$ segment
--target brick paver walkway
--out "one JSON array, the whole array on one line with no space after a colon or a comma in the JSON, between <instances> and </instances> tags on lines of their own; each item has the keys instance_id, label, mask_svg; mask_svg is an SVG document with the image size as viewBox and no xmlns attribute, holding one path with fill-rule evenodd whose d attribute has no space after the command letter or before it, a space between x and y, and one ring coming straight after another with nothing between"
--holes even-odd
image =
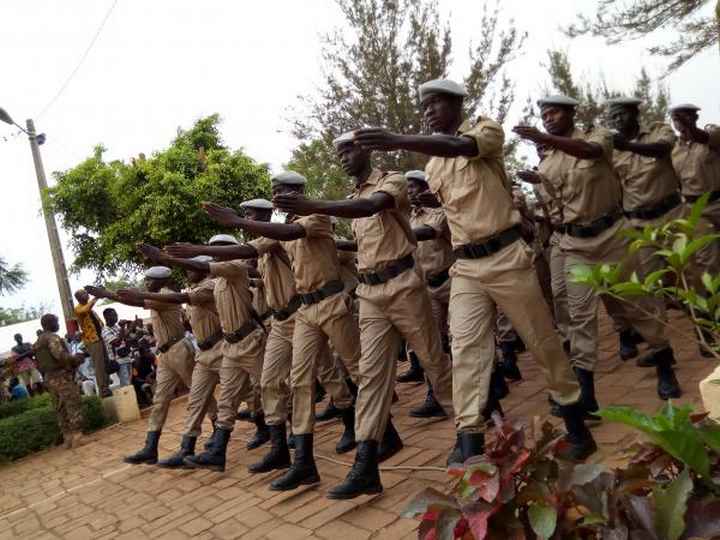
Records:
<instances>
[{"instance_id":1,"label":"brick paver walkway","mask_svg":"<svg viewBox=\"0 0 720 540\"><path fill-rule=\"evenodd\" d=\"M352 540L370 538L396 539L415 538L416 521L398 518L409 497L426 486L442 484L448 480L445 472L396 470L381 473L385 494L348 501L328 501L324 492L346 475L348 467L335 461L352 462L352 454L338 458L332 450L341 430L338 422L319 424L316 436L321 485L279 494L268 489L269 482L281 473L249 475L245 466L257 460L267 448L246 452L243 439L252 433L251 425L239 422L228 456L228 470L224 473L201 471L169 471L150 466L127 466L120 461L123 455L138 448L144 440L145 421L139 422L113 427L93 435L90 443L74 450L52 449L0 469L0 540L8 538L128 539L151 538L251 539L290 540L303 538ZM454 438L451 422L431 422L409 418L406 411L424 398L424 386L399 385L400 400L392 410L406 447L386 465L443 467ZM598 372L600 404L630 404L651 412L659 407L653 370L636 368L633 361L623 365L616 356L617 340L606 318L602 323L601 363ZM525 380L513 386L510 397L503 402L507 414L516 419L547 413L546 395L539 372L525 353L520 359ZM671 336L678 358L678 374L686 394L682 401L701 407L697 383L713 369L715 361L700 358L693 343L675 331ZM602 448L597 459L610 462L617 447L632 435L621 426L607 424L593 430ZM179 442L185 403L180 399L173 406L161 445L163 455L175 450ZM673 326L687 333L689 324L673 311Z\"/></svg>"}]
</instances>

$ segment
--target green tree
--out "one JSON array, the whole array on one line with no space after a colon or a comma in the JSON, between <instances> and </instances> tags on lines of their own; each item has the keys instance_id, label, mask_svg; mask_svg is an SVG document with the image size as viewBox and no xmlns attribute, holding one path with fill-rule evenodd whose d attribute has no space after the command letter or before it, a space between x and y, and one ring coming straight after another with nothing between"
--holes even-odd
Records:
<instances>
[{"instance_id":1,"label":"green tree","mask_svg":"<svg viewBox=\"0 0 720 540\"><path fill-rule=\"evenodd\" d=\"M235 207L244 200L267 195L269 191L269 177L266 165L257 163L240 150L231 150L222 144L218 129L219 119L217 115L199 119L189 131L180 129L169 147L146 158L142 153L136 160L107 162L103 159L104 147L98 146L92 156L69 170L54 173L58 185L48 190L45 201L53 211L59 214L65 227L71 234L71 245L76 257L72 269L88 268L96 271L100 278L137 271L140 260L134 246L140 241L161 245L179 241L202 243L220 230L200 208L200 202L207 200Z\"/></svg>"},{"instance_id":2,"label":"green tree","mask_svg":"<svg viewBox=\"0 0 720 540\"><path fill-rule=\"evenodd\" d=\"M302 98L302 108L294 111L293 132L300 142L287 166L306 175L310 181L308 191L315 196L338 197L347 193L349 183L336 162L332 139L350 129L367 126L381 126L397 132L424 132L425 128L419 105L418 86L428 80L448 76L453 49L450 26L439 17L437 0L336 0L345 20L346 26L323 37L323 85L316 96ZM486 1L477 19L480 41L470 46L470 73L463 79L469 94L466 101L468 115L473 116L481 110L502 123L514 100L514 85L505 72L505 67L522 49L526 36L510 22L505 25L499 11L499 2L489 7ZM423 168L426 160L417 154L398 152L376 155L377 164L385 169L398 170Z\"/></svg>"},{"instance_id":3,"label":"green tree","mask_svg":"<svg viewBox=\"0 0 720 540\"><path fill-rule=\"evenodd\" d=\"M618 44L630 39L643 38L662 29L673 29L680 37L673 41L652 46L649 50L651 54L672 59L668 71L675 70L706 49L720 45L720 0L636 0L621 2L614 0L599 0L594 17L578 16L577 22L565 29L570 38L585 35L602 37L610 44ZM715 13L702 14L700 10L715 2Z\"/></svg>"},{"instance_id":4,"label":"green tree","mask_svg":"<svg viewBox=\"0 0 720 540\"><path fill-rule=\"evenodd\" d=\"M49 312L51 307L49 303L42 303L37 306L26 306L24 305L18 308L6 308L0 307L0 326L5 326L37 319L41 317L44 314Z\"/></svg>"},{"instance_id":5,"label":"green tree","mask_svg":"<svg viewBox=\"0 0 720 540\"><path fill-rule=\"evenodd\" d=\"M29 278L27 273L21 264L16 264L12 266L2 257L0 255L0 295L2 295L15 292L25 286Z\"/></svg>"}]
</instances>

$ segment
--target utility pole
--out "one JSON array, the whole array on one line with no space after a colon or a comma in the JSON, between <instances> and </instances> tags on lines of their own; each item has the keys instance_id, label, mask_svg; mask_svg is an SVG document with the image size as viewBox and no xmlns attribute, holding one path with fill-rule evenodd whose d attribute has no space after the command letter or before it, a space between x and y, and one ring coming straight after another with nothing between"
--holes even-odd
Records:
<instances>
[{"instance_id":1,"label":"utility pole","mask_svg":"<svg viewBox=\"0 0 720 540\"><path fill-rule=\"evenodd\" d=\"M43 200L43 213L47 230L52 256L54 269L64 317L68 331L75 326L72 296L65 263L54 214L45 205ZM42 199L47 187L47 181L40 153L38 138L36 134L33 120L27 119L26 123L28 135L40 193Z\"/></svg>"}]
</instances>

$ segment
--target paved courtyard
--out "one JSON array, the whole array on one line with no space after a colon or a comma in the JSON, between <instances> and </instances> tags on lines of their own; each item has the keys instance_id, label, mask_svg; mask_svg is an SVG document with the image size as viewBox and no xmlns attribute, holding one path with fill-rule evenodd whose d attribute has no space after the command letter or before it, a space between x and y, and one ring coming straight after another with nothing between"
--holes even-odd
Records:
<instances>
[{"instance_id":1,"label":"paved courtyard","mask_svg":"<svg viewBox=\"0 0 720 540\"><path fill-rule=\"evenodd\" d=\"M385 491L382 495L347 501L331 501L325 498L325 491L345 476L354 454L337 457L332 450L341 430L338 422L319 424L316 431L318 465L322 484L281 494L268 490L269 481L281 474L249 475L246 466L260 458L267 447L248 452L244 442L252 432L252 425L239 422L229 449L226 473L199 471L169 471L150 466L130 466L122 463L121 456L137 449L144 440L145 421L113 427L92 435L90 443L74 450L53 449L0 468L0 539L21 538L116 539L167 538L294 540L299 538L348 540L372 538L394 539L415 538L417 522L398 517L408 498L425 487L448 482L443 468L448 451L455 439L450 421L432 422L409 418L406 411L424 398L424 387L417 385L399 385L400 400L393 408L394 419L405 443L405 449L388 462L382 476ZM652 413L661 405L655 393L654 370L637 368L633 361L623 364L617 356L617 340L606 317L601 323L601 362L597 373L600 404L630 404ZM678 359L678 375L686 394L680 402L701 407L698 384L714 367L715 361L699 358L696 346L688 339L689 325L676 311L671 313L674 329L670 334ZM530 419L535 415L547 413L546 393L539 372L526 352L519 360L525 380L515 385L503 405L509 417ZM617 449L633 435L620 425L605 424L593 430L601 448L596 460L611 462ZM179 444L185 400L174 402L161 444L162 455L174 451Z\"/></svg>"}]
</instances>

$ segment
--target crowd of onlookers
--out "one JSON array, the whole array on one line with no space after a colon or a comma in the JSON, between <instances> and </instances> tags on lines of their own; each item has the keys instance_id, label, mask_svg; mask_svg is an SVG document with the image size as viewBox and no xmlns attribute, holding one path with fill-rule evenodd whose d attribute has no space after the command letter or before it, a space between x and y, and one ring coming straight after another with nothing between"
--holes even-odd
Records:
<instances>
[{"instance_id":1,"label":"crowd of onlookers","mask_svg":"<svg viewBox=\"0 0 720 540\"><path fill-rule=\"evenodd\" d=\"M102 329L102 339L107 352L107 362L106 369L110 376L110 390L129 385L134 387L139 406L144 407L151 405L155 378L156 365L155 342L151 325L145 325L141 319L129 320L119 320L117 313L113 308L107 308L102 312L105 323ZM38 367L31 343L24 341L23 336L17 333L14 337L16 344L12 347L10 355L0 367L0 402L23 399L45 392L43 376ZM90 396L99 394L93 361L85 349L80 331L65 334L65 338L69 351L73 354L81 353L85 358L84 362L76 369L75 378L82 395Z\"/></svg>"}]
</instances>

